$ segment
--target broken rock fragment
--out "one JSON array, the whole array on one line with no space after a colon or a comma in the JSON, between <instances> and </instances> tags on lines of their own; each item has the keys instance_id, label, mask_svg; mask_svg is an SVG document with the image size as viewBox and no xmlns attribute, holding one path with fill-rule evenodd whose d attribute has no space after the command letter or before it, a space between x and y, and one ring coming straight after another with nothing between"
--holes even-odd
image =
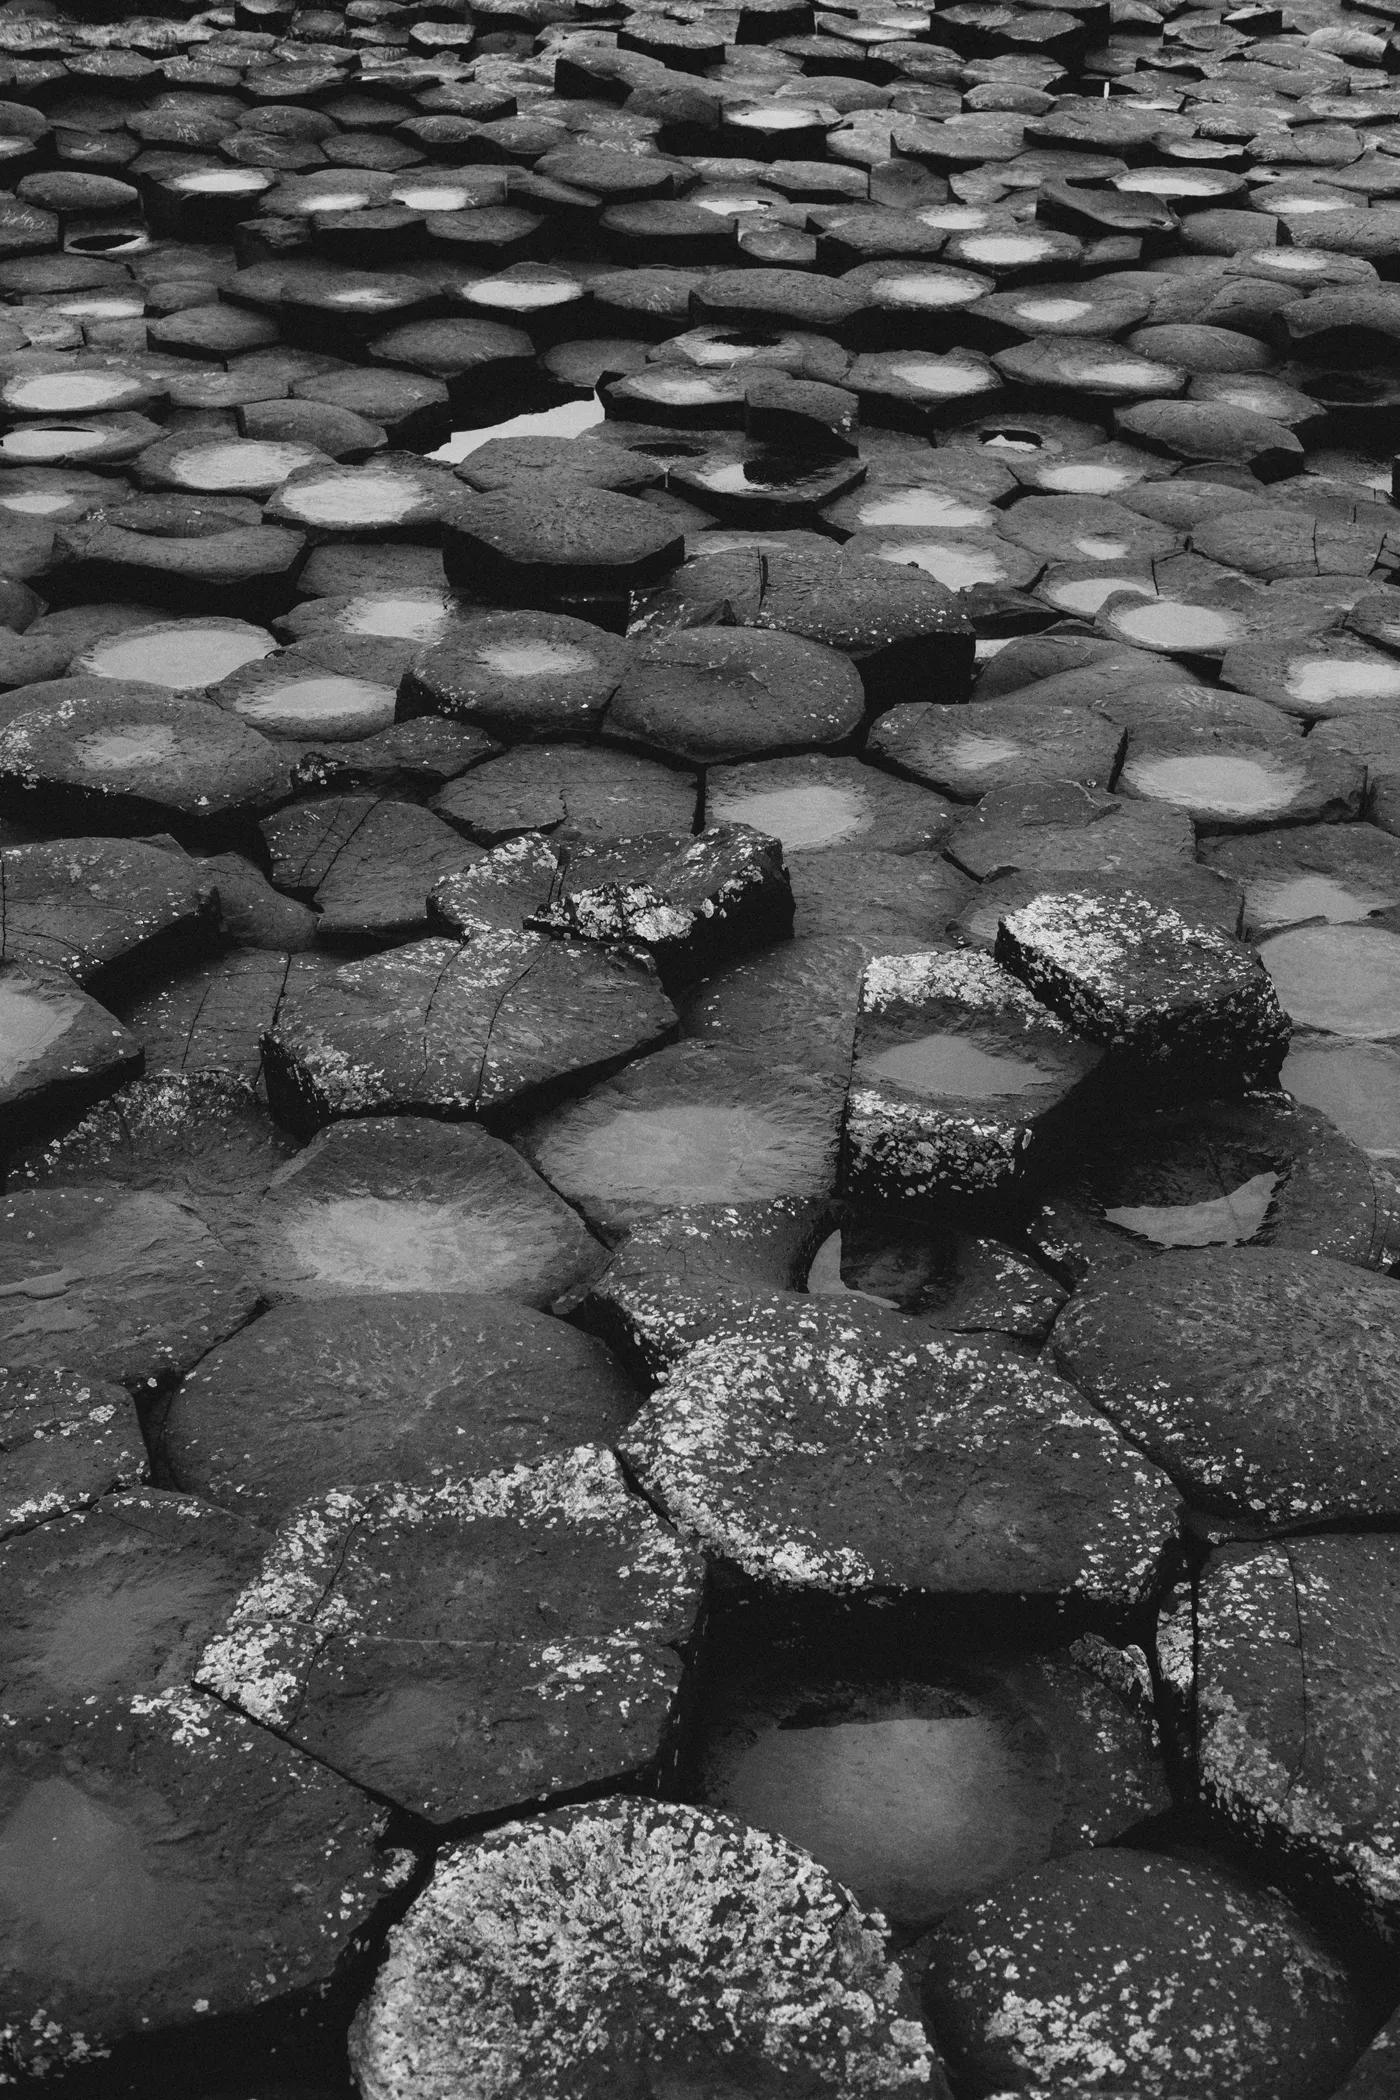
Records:
<instances>
[{"instance_id":1,"label":"broken rock fragment","mask_svg":"<svg viewBox=\"0 0 1400 2100\"><path fill-rule=\"evenodd\" d=\"M1240 942L1130 893L1119 899L1067 890L1042 894L1001 921L995 956L1078 1032L1118 1058L1161 1069L1209 1074L1215 1085L1275 1084L1288 1045L1289 1027L1258 955Z\"/></svg>"}]
</instances>

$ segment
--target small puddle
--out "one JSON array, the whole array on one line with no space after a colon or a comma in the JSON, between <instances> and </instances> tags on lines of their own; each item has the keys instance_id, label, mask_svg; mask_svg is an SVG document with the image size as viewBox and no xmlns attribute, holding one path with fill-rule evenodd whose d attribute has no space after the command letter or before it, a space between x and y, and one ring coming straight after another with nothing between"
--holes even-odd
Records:
<instances>
[{"instance_id":1,"label":"small puddle","mask_svg":"<svg viewBox=\"0 0 1400 2100\"><path fill-rule=\"evenodd\" d=\"M8 1083L27 1067L37 1062L53 1044L59 1041L71 1025L78 1010L77 995L70 999L34 996L11 985L0 985L0 1082Z\"/></svg>"},{"instance_id":2,"label":"small puddle","mask_svg":"<svg viewBox=\"0 0 1400 2100\"><path fill-rule=\"evenodd\" d=\"M84 766L95 772L112 772L153 766L174 758L179 748L174 729L164 724L125 724L94 732L76 739L73 749Z\"/></svg>"},{"instance_id":3,"label":"small puddle","mask_svg":"<svg viewBox=\"0 0 1400 2100\"><path fill-rule=\"evenodd\" d=\"M315 1281L353 1289L388 1291L449 1290L493 1291L513 1280L517 1265L512 1249L503 1246L499 1229L487 1219L475 1219L441 1202L362 1197L340 1199L299 1212L282 1227L298 1262Z\"/></svg>"},{"instance_id":4,"label":"small puddle","mask_svg":"<svg viewBox=\"0 0 1400 2100\"><path fill-rule=\"evenodd\" d=\"M787 852L820 848L869 829L875 818L866 800L852 789L817 784L792 788L711 793L707 799L708 822L741 823L779 839Z\"/></svg>"},{"instance_id":5,"label":"small puddle","mask_svg":"<svg viewBox=\"0 0 1400 2100\"><path fill-rule=\"evenodd\" d=\"M296 736L303 729L324 735L339 727L357 739L394 723L397 697L395 688L343 676L330 675L293 681L233 702L230 710L254 726Z\"/></svg>"},{"instance_id":6,"label":"small puddle","mask_svg":"<svg viewBox=\"0 0 1400 2100\"><path fill-rule=\"evenodd\" d=\"M604 420L603 406L595 394L585 399L574 400L546 410L519 414L492 425L458 431L444 444L427 457L447 464L458 464L486 443L499 439L534 436L573 437Z\"/></svg>"},{"instance_id":7,"label":"small puddle","mask_svg":"<svg viewBox=\"0 0 1400 2100\"><path fill-rule=\"evenodd\" d=\"M1295 927L1263 943L1260 951L1284 1010L1296 1025L1366 1041L1400 1036L1400 936L1381 928L1355 925Z\"/></svg>"},{"instance_id":8,"label":"small puddle","mask_svg":"<svg viewBox=\"0 0 1400 2100\"><path fill-rule=\"evenodd\" d=\"M1400 1052L1378 1044L1296 1038L1282 1069L1281 1085L1299 1101L1329 1117L1353 1142L1378 1159L1400 1160Z\"/></svg>"},{"instance_id":9,"label":"small puddle","mask_svg":"<svg viewBox=\"0 0 1400 2100\"><path fill-rule=\"evenodd\" d=\"M860 1078L887 1078L913 1091L958 1099L993 1099L1024 1093L1044 1085L1050 1075L1030 1061L986 1051L965 1034L938 1031L860 1059Z\"/></svg>"},{"instance_id":10,"label":"small puddle","mask_svg":"<svg viewBox=\"0 0 1400 2100\"><path fill-rule=\"evenodd\" d=\"M192 625L157 635L118 638L88 651L83 658L83 675L140 681L179 690L192 690L215 683L249 662L258 661L278 647L272 636L201 627Z\"/></svg>"},{"instance_id":11,"label":"small puddle","mask_svg":"<svg viewBox=\"0 0 1400 2100\"><path fill-rule=\"evenodd\" d=\"M892 542L874 549L877 558L891 564L917 566L950 588L958 590L984 583L999 583L1006 575L1006 565L996 553L950 540L915 542Z\"/></svg>"},{"instance_id":12,"label":"small puddle","mask_svg":"<svg viewBox=\"0 0 1400 2100\"><path fill-rule=\"evenodd\" d=\"M1302 769L1231 754L1131 759L1123 770L1122 780L1145 798L1173 803L1209 816L1246 817L1285 812L1306 778Z\"/></svg>"}]
</instances>

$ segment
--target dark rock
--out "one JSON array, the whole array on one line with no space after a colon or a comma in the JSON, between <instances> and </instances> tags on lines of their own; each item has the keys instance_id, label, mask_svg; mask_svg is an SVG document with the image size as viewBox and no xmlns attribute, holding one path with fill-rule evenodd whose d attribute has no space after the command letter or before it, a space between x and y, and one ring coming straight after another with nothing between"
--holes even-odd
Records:
<instances>
[{"instance_id":1,"label":"dark rock","mask_svg":"<svg viewBox=\"0 0 1400 2100\"><path fill-rule=\"evenodd\" d=\"M190 1498L149 1492L107 1497L90 1511L41 1526L5 1546L5 1920L4 2061L10 2076L45 2078L100 2062L119 2043L280 2001L289 2009L328 1990L340 1957L411 1862L402 1851L381 1850L385 1816L350 1787L190 1685L198 1650L257 1563L261 1539L255 1529Z\"/></svg>"},{"instance_id":2,"label":"dark rock","mask_svg":"<svg viewBox=\"0 0 1400 2100\"><path fill-rule=\"evenodd\" d=\"M141 1069L142 1043L111 1013L86 994L66 971L36 961L0 961L0 1142L7 1147L26 1134L34 1122L80 1107Z\"/></svg>"},{"instance_id":3,"label":"dark rock","mask_svg":"<svg viewBox=\"0 0 1400 2100\"><path fill-rule=\"evenodd\" d=\"M432 1820L448 1823L644 1772L660 1761L673 1723L684 1651L700 1604L702 1564L628 1487L611 1453L587 1445L522 1466L425 1487L399 1485L335 1490L284 1518L262 1564L199 1659L196 1681L322 1761Z\"/></svg>"},{"instance_id":4,"label":"dark rock","mask_svg":"<svg viewBox=\"0 0 1400 2100\"><path fill-rule=\"evenodd\" d=\"M525 1109L560 1091L579 1089L666 1038L676 1022L651 965L585 944L575 946L537 934L484 931L465 943L430 937L327 974L294 957L277 1016L264 1042L269 1095L279 1119L305 1134L349 1114L418 1113L450 1118Z\"/></svg>"},{"instance_id":5,"label":"dark rock","mask_svg":"<svg viewBox=\"0 0 1400 2100\"><path fill-rule=\"evenodd\" d=\"M1400 844L1370 824L1298 826L1203 842L1202 859L1244 885L1244 927L1255 938L1321 917L1331 923L1361 921L1400 905Z\"/></svg>"},{"instance_id":6,"label":"dark rock","mask_svg":"<svg viewBox=\"0 0 1400 2100\"><path fill-rule=\"evenodd\" d=\"M684 544L662 512L631 497L593 489L566 489L550 493L502 491L465 496L450 518L445 531L444 563L450 583L471 593L502 603L547 605L568 593L617 594L659 582L684 557Z\"/></svg>"},{"instance_id":7,"label":"dark rock","mask_svg":"<svg viewBox=\"0 0 1400 2100\"><path fill-rule=\"evenodd\" d=\"M5 1280L0 1321L9 1368L36 1371L66 1368L134 1387L154 1387L179 1375L259 1310L260 1296L237 1263L210 1234L191 1204L146 1191L114 1189L100 1185L10 1193L0 1209L0 1272Z\"/></svg>"},{"instance_id":8,"label":"dark rock","mask_svg":"<svg viewBox=\"0 0 1400 2100\"><path fill-rule=\"evenodd\" d=\"M1145 1595L1176 1519L1171 1486L1064 1384L1037 1366L996 1347L942 1339L914 1340L899 1315L841 1305L783 1300L754 1310L692 1349L630 1426L620 1448L650 1495L710 1550L771 1584L841 1591L866 1588L1084 1599L1124 1606Z\"/></svg>"},{"instance_id":9,"label":"dark rock","mask_svg":"<svg viewBox=\"0 0 1400 2100\"><path fill-rule=\"evenodd\" d=\"M1202 1506L1278 1526L1392 1516L1398 1491L1392 1455L1400 1291L1393 1281L1311 1253L1257 1247L1170 1253L1114 1275L1073 1300L1055 1331L1056 1360L1088 1395L1176 1477Z\"/></svg>"},{"instance_id":10,"label":"dark rock","mask_svg":"<svg viewBox=\"0 0 1400 2100\"><path fill-rule=\"evenodd\" d=\"M548 613L489 613L448 634L415 657L400 686L398 709L401 718L430 712L472 722L510 742L590 735L597 729L632 657L627 643L586 621Z\"/></svg>"},{"instance_id":11,"label":"dark rock","mask_svg":"<svg viewBox=\"0 0 1400 2100\"><path fill-rule=\"evenodd\" d=\"M408 803L364 797L326 798L292 805L263 822L262 832L272 858L273 882L296 893L317 909L316 938L327 947L360 949L413 939L428 931L427 897L437 881L479 859L480 851L432 813Z\"/></svg>"},{"instance_id":12,"label":"dark rock","mask_svg":"<svg viewBox=\"0 0 1400 2100\"><path fill-rule=\"evenodd\" d=\"M133 1487L145 1477L147 1455L130 1397L119 1386L86 1381L62 1370L38 1374L0 1373L0 1540L94 1504L115 1489Z\"/></svg>"},{"instance_id":13,"label":"dark rock","mask_svg":"<svg viewBox=\"0 0 1400 2100\"><path fill-rule=\"evenodd\" d=\"M254 814L285 793L285 773L274 748L252 730L221 711L153 687L109 679L62 680L9 696L9 717L0 728L0 810L21 820L54 823L72 831L136 833L167 830L202 841L247 828Z\"/></svg>"},{"instance_id":14,"label":"dark rock","mask_svg":"<svg viewBox=\"0 0 1400 2100\"><path fill-rule=\"evenodd\" d=\"M1037 692L1023 700L1017 696L962 707L923 703L895 707L881 717L869 735L867 747L877 761L961 801L976 801L993 791L1069 782L1105 789L1115 773L1124 738L1118 726L1084 706L1053 706Z\"/></svg>"},{"instance_id":15,"label":"dark rock","mask_svg":"<svg viewBox=\"0 0 1400 2100\"><path fill-rule=\"evenodd\" d=\"M272 1025L285 990L291 955L274 951L254 950L232 953L213 962L186 968L162 985L118 1001L122 1018L145 1046L146 1068L151 1075L191 1075L212 1070L224 1071L252 1086L260 1080L262 1062L261 1037Z\"/></svg>"},{"instance_id":16,"label":"dark rock","mask_svg":"<svg viewBox=\"0 0 1400 2100\"><path fill-rule=\"evenodd\" d=\"M857 670L835 650L790 634L765 629L703 628L657 634L639 645L607 711L607 734L683 763L705 765L837 744L852 736L864 718L864 696Z\"/></svg>"},{"instance_id":17,"label":"dark rock","mask_svg":"<svg viewBox=\"0 0 1400 2100\"><path fill-rule=\"evenodd\" d=\"M1397 1560L1393 1538L1374 1536L1301 1539L1216 1551L1202 1573L1197 1600L1195 1699L1198 1770L1203 1797L1211 1808L1256 1843L1264 1842L1291 1871L1341 1886L1382 1934L1393 1937L1398 1909L1393 1850L1398 1788L1394 1728Z\"/></svg>"},{"instance_id":18,"label":"dark rock","mask_svg":"<svg viewBox=\"0 0 1400 2100\"><path fill-rule=\"evenodd\" d=\"M119 980L134 970L210 947L219 918L214 884L205 868L181 854L134 841L68 839L13 847L0 852L0 881L5 908L0 926L0 957L15 962L42 962L66 971L83 987L108 996Z\"/></svg>"},{"instance_id":19,"label":"dark rock","mask_svg":"<svg viewBox=\"0 0 1400 2100\"><path fill-rule=\"evenodd\" d=\"M1250 2100L1324 2100L1353 2056L1365 2026L1345 1973L1298 1913L1272 1892L1259 1892L1213 1864L1112 1849L1084 1853L1034 1869L945 1921L933 1940L924 2000L956 2073L989 2091L1013 2079L1023 2089L1046 2090L1072 2076L1087 2090L1130 2079L1133 2092Z\"/></svg>"},{"instance_id":20,"label":"dark rock","mask_svg":"<svg viewBox=\"0 0 1400 2100\"><path fill-rule=\"evenodd\" d=\"M697 813L698 785L695 774L622 752L556 745L512 750L445 789L432 803L435 810L468 838L487 848L532 831L549 833L561 828L585 838L622 838L662 826L679 832L691 829Z\"/></svg>"},{"instance_id":21,"label":"dark rock","mask_svg":"<svg viewBox=\"0 0 1400 2100\"><path fill-rule=\"evenodd\" d=\"M510 1468L618 1435L635 1409L637 1398L600 1343L505 1297L455 1289L355 1289L348 1283L332 1300L282 1304L216 1351L152 1417L153 1442L163 1468L176 1483L265 1524L278 1522L305 1498L390 1479L429 1490L498 1468Z\"/></svg>"}]
</instances>

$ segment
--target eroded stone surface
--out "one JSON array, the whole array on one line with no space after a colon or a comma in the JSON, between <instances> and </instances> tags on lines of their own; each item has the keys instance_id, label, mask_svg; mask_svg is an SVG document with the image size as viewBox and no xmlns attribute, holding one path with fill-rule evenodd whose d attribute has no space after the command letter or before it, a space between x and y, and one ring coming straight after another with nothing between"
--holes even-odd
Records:
<instances>
[{"instance_id":1,"label":"eroded stone surface","mask_svg":"<svg viewBox=\"0 0 1400 2100\"><path fill-rule=\"evenodd\" d=\"M783 2078L816 2093L939 2092L941 2078L899 1970L889 1962L879 1924L798 1848L712 1812L673 1804L620 1802L572 1809L504 1829L450 1855L393 1942L388 1963L357 2021L351 2049L366 2100L444 2100L470 2077L494 2093L508 2090L498 2066L542 2095L602 2096L643 2078L673 2092L741 2092Z\"/></svg>"}]
</instances>

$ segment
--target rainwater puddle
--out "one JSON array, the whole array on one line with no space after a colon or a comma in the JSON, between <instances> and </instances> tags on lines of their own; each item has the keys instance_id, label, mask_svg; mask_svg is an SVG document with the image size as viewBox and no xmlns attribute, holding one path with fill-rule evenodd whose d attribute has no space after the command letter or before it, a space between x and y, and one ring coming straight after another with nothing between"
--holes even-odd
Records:
<instances>
[{"instance_id":1,"label":"rainwater puddle","mask_svg":"<svg viewBox=\"0 0 1400 2100\"><path fill-rule=\"evenodd\" d=\"M824 847L869 828L872 820L864 799L850 789L816 785L763 791L717 792L707 798L708 822L743 823L781 840L787 853Z\"/></svg>"},{"instance_id":2,"label":"rainwater puddle","mask_svg":"<svg viewBox=\"0 0 1400 2100\"><path fill-rule=\"evenodd\" d=\"M1400 1036L1400 937L1382 928L1357 925L1298 926L1263 943L1260 951L1283 1009L1297 1026L1371 1041Z\"/></svg>"},{"instance_id":3,"label":"rainwater puddle","mask_svg":"<svg viewBox=\"0 0 1400 2100\"><path fill-rule=\"evenodd\" d=\"M571 401L550 409L517 415L493 425L454 432L451 438L428 457L449 464L457 464L491 440L533 436L573 437L604 420L603 407L595 395L586 399Z\"/></svg>"},{"instance_id":4,"label":"rainwater puddle","mask_svg":"<svg viewBox=\"0 0 1400 2100\"><path fill-rule=\"evenodd\" d=\"M862 1077L888 1078L914 1091L963 1099L996 1098L1022 1093L1044 1084L1047 1074L1030 1061L985 1051L966 1035L939 1032L900 1044L862 1060Z\"/></svg>"}]
</instances>

